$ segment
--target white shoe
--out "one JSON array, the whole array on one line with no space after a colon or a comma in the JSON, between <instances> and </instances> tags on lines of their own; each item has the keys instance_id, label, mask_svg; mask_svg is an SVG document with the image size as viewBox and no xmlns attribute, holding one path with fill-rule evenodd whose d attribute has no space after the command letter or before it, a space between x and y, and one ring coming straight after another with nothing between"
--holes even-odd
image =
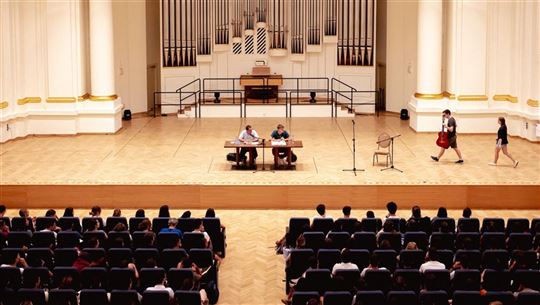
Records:
<instances>
[{"instance_id":1,"label":"white shoe","mask_svg":"<svg viewBox=\"0 0 540 305\"><path fill-rule=\"evenodd\" d=\"M491 163L488 163L488 165L493 166L497 166L497 164L493 162L489 162Z\"/></svg>"},{"instance_id":2,"label":"white shoe","mask_svg":"<svg viewBox=\"0 0 540 305\"><path fill-rule=\"evenodd\" d=\"M514 166L512 167L516 168L518 166L519 162L520 161L515 161L514 164Z\"/></svg>"}]
</instances>

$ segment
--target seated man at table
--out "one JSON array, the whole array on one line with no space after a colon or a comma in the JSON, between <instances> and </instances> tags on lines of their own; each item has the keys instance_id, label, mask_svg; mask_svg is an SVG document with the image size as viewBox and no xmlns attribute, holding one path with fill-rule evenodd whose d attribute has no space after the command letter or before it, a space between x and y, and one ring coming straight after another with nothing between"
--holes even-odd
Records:
<instances>
[{"instance_id":1,"label":"seated man at table","mask_svg":"<svg viewBox=\"0 0 540 305\"><path fill-rule=\"evenodd\" d=\"M259 139L257 132L253 129L251 125L246 125L245 130L243 130L240 134L238 138L240 142L244 143L257 142ZM240 159L245 161L246 157L246 153L251 150L250 154L253 154L253 160L257 159L258 154L256 148L247 148L243 147L240 151Z\"/></svg>"},{"instance_id":2,"label":"seated man at table","mask_svg":"<svg viewBox=\"0 0 540 305\"><path fill-rule=\"evenodd\" d=\"M274 140L283 140L288 141L289 137L290 137L289 133L285 130L284 125L280 124L277 124L277 129L272 132L270 137ZM284 163L284 159L289 156L288 155L288 150L291 148L276 148L278 149L273 149L272 152L275 155L277 152L280 162ZM297 157L291 150L291 162L296 162L297 158Z\"/></svg>"}]
</instances>

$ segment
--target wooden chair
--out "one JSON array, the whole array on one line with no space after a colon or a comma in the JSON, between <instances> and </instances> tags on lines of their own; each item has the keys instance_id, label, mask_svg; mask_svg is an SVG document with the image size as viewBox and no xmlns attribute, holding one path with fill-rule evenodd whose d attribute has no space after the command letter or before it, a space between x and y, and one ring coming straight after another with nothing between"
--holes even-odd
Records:
<instances>
[{"instance_id":1,"label":"wooden chair","mask_svg":"<svg viewBox=\"0 0 540 305\"><path fill-rule=\"evenodd\" d=\"M372 165L374 166L375 164L375 160L378 164L378 156L386 156L386 166L388 166L390 158L391 158L390 145L391 144L390 137L387 133L384 133L380 134L377 141L378 145L377 150L374 152L373 157Z\"/></svg>"}]
</instances>

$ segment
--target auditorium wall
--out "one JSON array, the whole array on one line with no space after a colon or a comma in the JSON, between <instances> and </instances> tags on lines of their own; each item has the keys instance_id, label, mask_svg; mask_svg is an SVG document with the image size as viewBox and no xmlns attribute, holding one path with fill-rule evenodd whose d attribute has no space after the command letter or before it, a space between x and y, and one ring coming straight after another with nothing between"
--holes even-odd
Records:
<instances>
[{"instance_id":1,"label":"auditorium wall","mask_svg":"<svg viewBox=\"0 0 540 305\"><path fill-rule=\"evenodd\" d=\"M424 94L443 95L439 98L422 99L414 97L418 83L416 73L418 61L416 61L418 32L417 26L418 14L418 1L398 1L388 0L387 46L387 109L396 112L403 108L408 108L411 113L410 125L415 130L421 132L432 132L440 129L440 112L447 107L454 112L460 125L459 132L470 133L492 133L497 131L496 117L506 116L510 134L534 141L540 140L536 130L540 119L538 104L540 97L540 28L540 3L535 1L443 1L442 61L441 70L442 80L440 92L419 92Z\"/></svg>"}]
</instances>

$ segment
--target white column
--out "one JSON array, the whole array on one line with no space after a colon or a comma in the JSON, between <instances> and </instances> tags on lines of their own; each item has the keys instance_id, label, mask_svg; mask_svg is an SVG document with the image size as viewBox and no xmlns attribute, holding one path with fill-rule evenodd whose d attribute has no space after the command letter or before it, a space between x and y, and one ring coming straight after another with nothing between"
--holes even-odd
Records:
<instances>
[{"instance_id":1,"label":"white column","mask_svg":"<svg viewBox=\"0 0 540 305\"><path fill-rule=\"evenodd\" d=\"M446 42L446 84L445 91L450 94L456 94L455 74L456 76L456 64L457 42L456 36L457 28L457 1L449 1L447 4L448 11L447 18L448 16L446 29L447 33Z\"/></svg>"},{"instance_id":2,"label":"white column","mask_svg":"<svg viewBox=\"0 0 540 305\"><path fill-rule=\"evenodd\" d=\"M116 100L116 94L114 68L114 48L113 25L113 13L112 0L89 0L89 7L90 60L91 88L91 100Z\"/></svg>"},{"instance_id":3,"label":"white column","mask_svg":"<svg viewBox=\"0 0 540 305\"><path fill-rule=\"evenodd\" d=\"M429 95L433 98L441 94L441 78L442 48L442 0L420 0L418 4L418 26L417 49L417 97L422 97L422 95Z\"/></svg>"}]
</instances>

